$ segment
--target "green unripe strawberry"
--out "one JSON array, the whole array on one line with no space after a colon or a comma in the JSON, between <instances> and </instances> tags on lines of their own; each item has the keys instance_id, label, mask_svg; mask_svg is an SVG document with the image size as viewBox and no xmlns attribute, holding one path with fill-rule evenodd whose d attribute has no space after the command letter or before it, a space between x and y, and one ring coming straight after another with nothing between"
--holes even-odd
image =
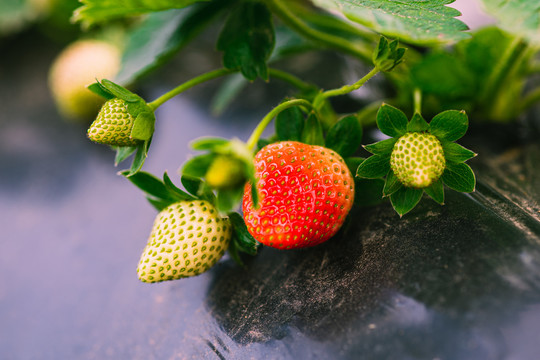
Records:
<instances>
[{"instance_id":1,"label":"green unripe strawberry","mask_svg":"<svg viewBox=\"0 0 540 360\"><path fill-rule=\"evenodd\" d=\"M439 140L433 135L428 133L414 132L409 132L399 138L395 144L391 154L390 164L392 170L397 178L404 186L421 189L429 186L440 178L444 171L445 167L445 159L442 146Z\"/></svg>"},{"instance_id":2,"label":"green unripe strawberry","mask_svg":"<svg viewBox=\"0 0 540 360\"><path fill-rule=\"evenodd\" d=\"M121 54L118 48L104 41L92 40L78 40L64 49L54 61L49 71L49 85L52 95L61 114L67 119L88 119L95 115L105 100L87 89L86 86L93 83L98 79L109 78L114 78L120 67Z\"/></svg>"},{"instance_id":3,"label":"green unripe strawberry","mask_svg":"<svg viewBox=\"0 0 540 360\"><path fill-rule=\"evenodd\" d=\"M246 181L244 165L240 160L231 156L219 155L213 161L206 173L205 177L208 185L215 189L223 189L232 188Z\"/></svg>"},{"instance_id":4,"label":"green unripe strawberry","mask_svg":"<svg viewBox=\"0 0 540 360\"><path fill-rule=\"evenodd\" d=\"M193 201L180 201L165 208L157 216L146 247L141 257L137 271L140 280L144 282L156 282L183 278L200 274L208 270L221 258L228 247L232 234L232 227L228 218L221 218L213 205L206 201L195 200Z\"/></svg>"},{"instance_id":5,"label":"green unripe strawberry","mask_svg":"<svg viewBox=\"0 0 540 360\"><path fill-rule=\"evenodd\" d=\"M137 145L139 141L131 137L131 132L133 128L134 120L133 116L128 112L127 105L124 100L117 98L113 98L104 103L97 117L91 125L87 132L89 139L97 143L115 146L133 146Z\"/></svg>"}]
</instances>

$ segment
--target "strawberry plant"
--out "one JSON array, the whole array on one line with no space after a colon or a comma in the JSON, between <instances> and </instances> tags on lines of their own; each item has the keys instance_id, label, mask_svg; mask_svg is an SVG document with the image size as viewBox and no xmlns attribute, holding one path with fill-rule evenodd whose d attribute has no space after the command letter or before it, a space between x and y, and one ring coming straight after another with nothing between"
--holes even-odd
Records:
<instances>
[{"instance_id":1,"label":"strawberry plant","mask_svg":"<svg viewBox=\"0 0 540 360\"><path fill-rule=\"evenodd\" d=\"M185 0L139 1L82 0L82 5L73 13L73 20L94 33L121 25L125 38L120 69L115 75L100 76L83 90L101 96L105 103L87 132L89 139L110 146L116 153L115 163L132 162L121 174L145 192L151 204L160 211L138 269L140 279L149 283L199 274L214 265L226 249L237 262L242 264L243 252L254 256L260 243L280 249L311 247L331 239L354 213L351 208L371 206L388 199L399 217L411 212L425 195L443 205L445 188L464 193L475 191L476 178L472 169L466 162L477 154L455 142L465 136L470 123L513 122L540 100L540 91L533 78L540 68L537 58L540 44L539 5L535 0L499 1L483 0L486 9L496 20L494 25L470 32L449 0L402 1L322 0ZM185 190L176 187L166 173L161 180L142 170L146 158L152 155L151 144L155 128L161 126L155 110L174 97L200 84L222 78L213 106L217 113L224 110L250 84L260 79L272 87L274 78L289 84L296 92L286 97L260 119L253 119L253 133L248 139L209 137L194 139L190 145L195 155L188 160L179 159L179 178ZM210 36L223 66L198 75L151 101L134 92L147 74L165 67L171 57L185 53L187 44L198 39L203 31ZM280 60L322 50L335 52L364 67L363 75L347 84L329 89L303 79L302 75L279 68ZM368 97L357 91L369 81L378 87ZM275 133L263 136L272 122ZM364 140L367 133L381 141ZM62 66L52 72L61 78ZM338 101L348 97L348 107Z\"/></svg>"}]
</instances>

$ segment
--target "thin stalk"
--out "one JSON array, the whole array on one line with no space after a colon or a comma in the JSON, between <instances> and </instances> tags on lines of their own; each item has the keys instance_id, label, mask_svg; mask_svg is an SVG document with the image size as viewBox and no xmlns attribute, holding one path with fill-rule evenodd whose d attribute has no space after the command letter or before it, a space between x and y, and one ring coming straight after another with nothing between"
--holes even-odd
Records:
<instances>
[{"instance_id":1,"label":"thin stalk","mask_svg":"<svg viewBox=\"0 0 540 360\"><path fill-rule=\"evenodd\" d=\"M275 15L279 17L284 23L305 37L312 40L329 47L337 49L354 56L358 57L367 62L371 62L371 49L357 47L352 45L351 42L342 38L319 31L310 27L299 18L280 0L267 0L267 3Z\"/></svg>"},{"instance_id":2,"label":"thin stalk","mask_svg":"<svg viewBox=\"0 0 540 360\"><path fill-rule=\"evenodd\" d=\"M414 113L419 115L421 114L422 98L422 94L420 89L419 88L415 88L414 91Z\"/></svg>"},{"instance_id":3,"label":"thin stalk","mask_svg":"<svg viewBox=\"0 0 540 360\"><path fill-rule=\"evenodd\" d=\"M310 90L316 88L314 85L310 84L291 74L287 72L272 68L268 68L269 76L287 82L302 91Z\"/></svg>"},{"instance_id":4,"label":"thin stalk","mask_svg":"<svg viewBox=\"0 0 540 360\"><path fill-rule=\"evenodd\" d=\"M302 106L310 109L313 107L309 101L302 99L294 99L282 103L277 106L273 109L265 116L254 130L252 134L246 143L247 147L253 150L257 144L258 141L265 129L274 117L275 117L282 111L288 108L296 106Z\"/></svg>"},{"instance_id":5,"label":"thin stalk","mask_svg":"<svg viewBox=\"0 0 540 360\"><path fill-rule=\"evenodd\" d=\"M331 97L345 95L353 91L358 89L365 84L365 83L379 72L379 69L375 66L370 72L353 84L343 86L343 87L322 92L322 93L318 94L313 103L313 107L316 109L320 108L325 100Z\"/></svg>"},{"instance_id":6,"label":"thin stalk","mask_svg":"<svg viewBox=\"0 0 540 360\"><path fill-rule=\"evenodd\" d=\"M182 84L168 92L164 94L148 104L149 107L154 111L160 106L172 98L181 93L195 86L210 80L226 75L236 72L236 70L222 69L218 69L203 74L196 77Z\"/></svg>"}]
</instances>

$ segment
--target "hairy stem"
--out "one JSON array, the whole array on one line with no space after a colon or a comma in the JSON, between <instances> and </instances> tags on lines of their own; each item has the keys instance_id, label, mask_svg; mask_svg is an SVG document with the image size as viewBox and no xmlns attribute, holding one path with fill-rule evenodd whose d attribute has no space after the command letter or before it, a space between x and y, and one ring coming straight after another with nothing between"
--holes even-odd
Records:
<instances>
[{"instance_id":1,"label":"hairy stem","mask_svg":"<svg viewBox=\"0 0 540 360\"><path fill-rule=\"evenodd\" d=\"M182 84L161 96L148 104L149 107L154 111L160 106L172 98L181 93L195 86L210 80L226 75L236 72L236 70L222 69L218 69L203 74L196 77Z\"/></svg>"},{"instance_id":2,"label":"hairy stem","mask_svg":"<svg viewBox=\"0 0 540 360\"><path fill-rule=\"evenodd\" d=\"M337 49L349 54L357 57L367 62L371 62L371 57L372 49L364 48L358 46L354 46L351 42L342 38L322 32L312 28L305 23L298 17L280 0L267 0L266 2L276 16L277 16L287 25L303 36L328 47Z\"/></svg>"},{"instance_id":3,"label":"hairy stem","mask_svg":"<svg viewBox=\"0 0 540 360\"><path fill-rule=\"evenodd\" d=\"M247 142L247 147L253 150L255 147L260 137L266 128L273 118L277 116L280 112L288 108L296 106L302 106L310 109L313 107L309 101L302 99L294 99L292 100L286 101L280 104L273 109L265 116L254 130L252 134Z\"/></svg>"},{"instance_id":4,"label":"hairy stem","mask_svg":"<svg viewBox=\"0 0 540 360\"><path fill-rule=\"evenodd\" d=\"M358 89L365 84L365 83L379 72L379 68L375 67L370 72L353 84L343 86L343 87L322 92L318 94L313 103L313 107L316 109L320 109L325 100L331 97L345 95L353 91Z\"/></svg>"}]
</instances>

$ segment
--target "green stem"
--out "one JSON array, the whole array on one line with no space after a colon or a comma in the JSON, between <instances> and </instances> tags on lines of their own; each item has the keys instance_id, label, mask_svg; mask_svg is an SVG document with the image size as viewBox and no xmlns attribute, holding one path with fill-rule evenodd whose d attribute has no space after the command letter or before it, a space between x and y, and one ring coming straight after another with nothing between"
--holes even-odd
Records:
<instances>
[{"instance_id":1,"label":"green stem","mask_svg":"<svg viewBox=\"0 0 540 360\"><path fill-rule=\"evenodd\" d=\"M286 101L280 104L273 109L265 116L254 130L252 134L247 142L247 147L253 150L257 144L258 141L265 129L274 117L275 117L282 111L288 108L296 106L302 106L310 109L313 107L309 101L302 99L294 99L292 100Z\"/></svg>"},{"instance_id":2,"label":"green stem","mask_svg":"<svg viewBox=\"0 0 540 360\"><path fill-rule=\"evenodd\" d=\"M314 85L310 84L291 74L287 72L278 69L268 68L269 76L287 82L302 91L310 90L316 88Z\"/></svg>"},{"instance_id":3,"label":"green stem","mask_svg":"<svg viewBox=\"0 0 540 360\"><path fill-rule=\"evenodd\" d=\"M308 39L312 40L329 47L337 49L354 56L358 57L367 62L371 62L371 50L367 48L362 48L355 46L353 46L351 42L342 38L322 32L312 28L306 24L292 12L290 10L281 0L266 0L267 4L275 15L279 17L284 23Z\"/></svg>"},{"instance_id":4,"label":"green stem","mask_svg":"<svg viewBox=\"0 0 540 360\"><path fill-rule=\"evenodd\" d=\"M318 110L322 105L327 98L336 96L345 95L353 91L358 89L365 84L365 83L379 72L379 69L375 66L371 71L359 80L353 84L343 86L343 87L322 92L317 95L313 103L313 107Z\"/></svg>"},{"instance_id":5,"label":"green stem","mask_svg":"<svg viewBox=\"0 0 540 360\"><path fill-rule=\"evenodd\" d=\"M196 77L182 84L161 96L148 104L149 107L154 111L160 106L172 98L181 93L197 85L210 80L226 75L236 72L236 70L222 69L218 69L203 74Z\"/></svg>"},{"instance_id":6,"label":"green stem","mask_svg":"<svg viewBox=\"0 0 540 360\"><path fill-rule=\"evenodd\" d=\"M414 91L414 113L417 114L421 115L422 97L422 93L420 89L419 88L415 88Z\"/></svg>"}]
</instances>

